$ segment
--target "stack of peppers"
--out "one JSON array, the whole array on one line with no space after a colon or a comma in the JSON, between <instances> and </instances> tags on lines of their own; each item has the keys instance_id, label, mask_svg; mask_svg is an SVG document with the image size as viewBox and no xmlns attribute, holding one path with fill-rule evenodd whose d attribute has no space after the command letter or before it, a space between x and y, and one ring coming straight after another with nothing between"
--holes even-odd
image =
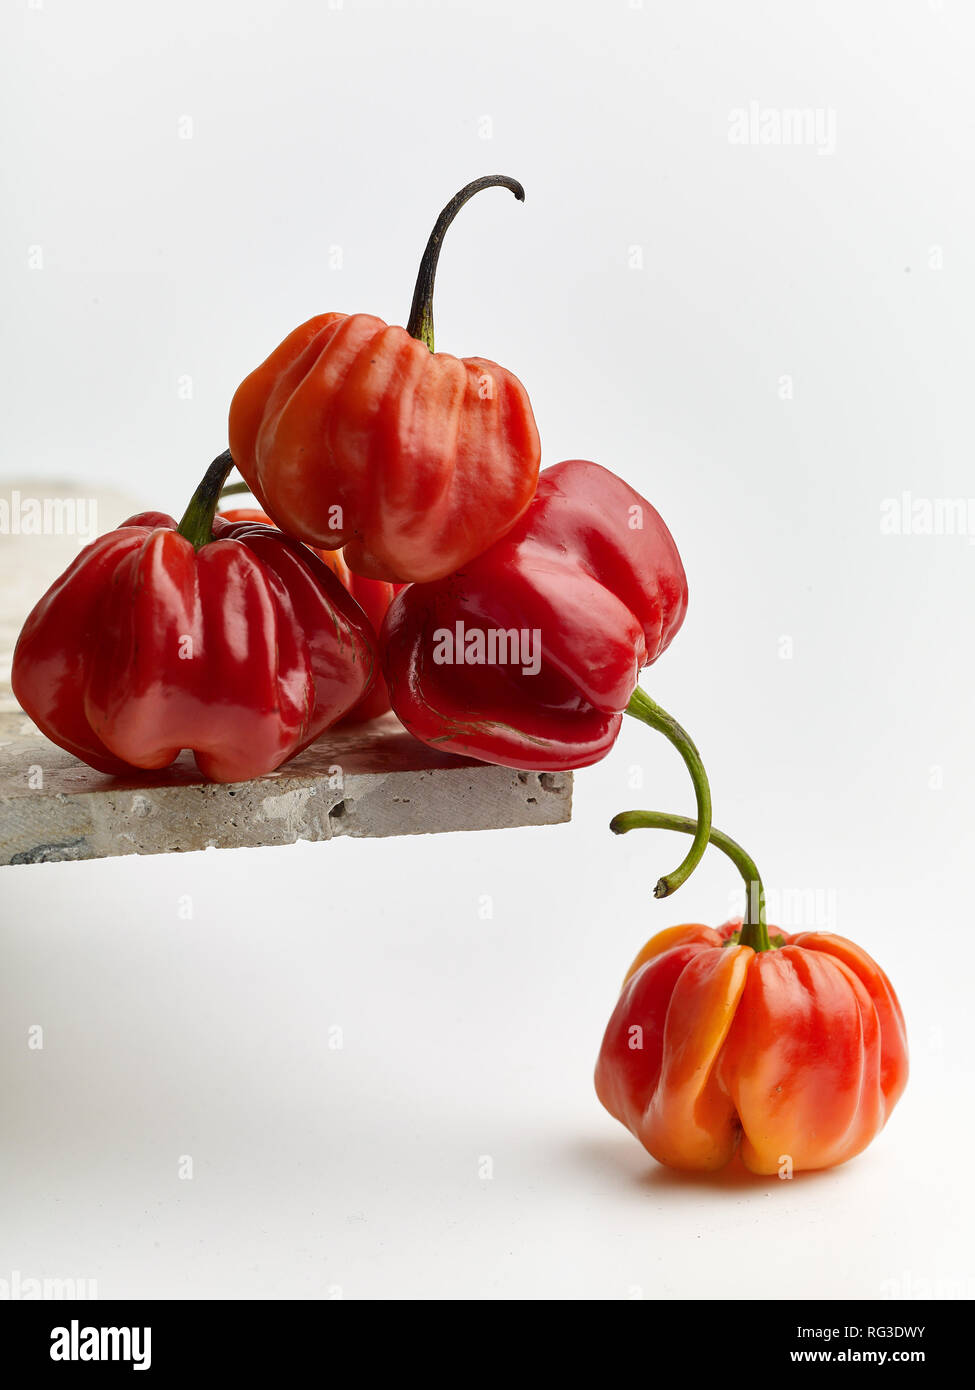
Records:
<instances>
[{"instance_id":1,"label":"stack of peppers","mask_svg":"<svg viewBox=\"0 0 975 1390\"><path fill-rule=\"evenodd\" d=\"M727 854L746 880L744 919L716 929L696 924L668 928L644 945L627 974L599 1054L595 1084L600 1100L662 1164L711 1171L737 1158L756 1173L827 1167L854 1156L879 1132L906 1083L907 1055L902 1014L889 981L865 952L842 937L813 931L790 938L767 927L762 882L748 854L711 824L711 794L701 758L689 734L638 685L639 674L666 651L687 613L687 582L676 544L657 510L618 476L593 461L571 460L544 469L529 394L511 371L485 358L457 358L434 350L433 292L442 239L459 210L480 190L499 186L525 199L517 180L491 175L468 184L442 211L424 251L406 328L363 314L324 313L297 327L240 385L229 408L229 449L212 463L180 522L160 513L141 513L86 548L32 610L16 647L12 677L16 698L48 737L106 775L166 767L186 748L209 780L237 781L273 771L340 720L372 719L391 708L412 735L438 748L517 769L548 771L585 767L607 756L627 714L663 734L684 760L694 790L696 818L641 811L622 813L611 829L663 828L690 835L688 853L653 889L662 899L681 887L711 843ZM262 508L216 513L222 493L249 490ZM235 464L244 483L226 486Z\"/></svg>"}]
</instances>

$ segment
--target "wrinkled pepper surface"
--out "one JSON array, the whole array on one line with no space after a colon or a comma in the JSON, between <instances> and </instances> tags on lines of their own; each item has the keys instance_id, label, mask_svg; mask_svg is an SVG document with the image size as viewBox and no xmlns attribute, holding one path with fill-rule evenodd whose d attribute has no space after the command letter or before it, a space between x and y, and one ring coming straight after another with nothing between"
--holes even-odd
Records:
<instances>
[{"instance_id":1,"label":"wrinkled pepper surface","mask_svg":"<svg viewBox=\"0 0 975 1390\"><path fill-rule=\"evenodd\" d=\"M238 468L264 509L279 527L318 549L343 549L351 571L385 581L429 581L453 572L503 535L526 509L536 488L541 448L527 391L513 374L492 361L434 352L432 301L436 268L443 236L458 210L480 189L502 185L524 200L522 185L503 176L488 176L467 186L444 208L423 255L408 327L391 326L369 314L324 313L297 327L238 388L229 411L229 443Z\"/></svg>"},{"instance_id":2,"label":"wrinkled pepper surface","mask_svg":"<svg viewBox=\"0 0 975 1390\"><path fill-rule=\"evenodd\" d=\"M672 927L653 936L631 964L602 1044L595 1072L596 1093L608 1111L623 1123L659 1162L684 1170L721 1169L739 1152L745 1167L760 1175L832 1167L860 1153L881 1130L908 1081L908 1057L904 1020L896 994L882 969L855 943L832 933L811 931L789 936L765 925L762 883L744 850L714 829L710 839L738 862L750 892L747 917L717 929L695 923ZM694 822L660 813L628 812L615 819L612 828L619 833L639 825L692 832Z\"/></svg>"},{"instance_id":3,"label":"wrinkled pepper surface","mask_svg":"<svg viewBox=\"0 0 975 1390\"><path fill-rule=\"evenodd\" d=\"M343 551L316 551L318 555L339 579L346 590L356 601L368 620L370 629L376 641L386 613L396 593L405 586L366 578L352 572L345 561ZM343 717L343 722L364 722L381 716L389 711L391 707L385 681L378 669L368 693ZM268 516L257 508L230 508L221 513L224 520L235 522L250 521L270 525L274 524Z\"/></svg>"},{"instance_id":4,"label":"wrinkled pepper surface","mask_svg":"<svg viewBox=\"0 0 975 1390\"><path fill-rule=\"evenodd\" d=\"M217 496L232 463L229 454L215 460L180 524L162 513L142 513L88 545L35 606L20 635L13 659L12 686L20 705L50 739L102 772L114 774L167 767L183 749L192 749L202 775L219 783L243 780L274 770L354 707L368 693L377 659L368 620L331 570L304 545L266 525L213 518Z\"/></svg>"},{"instance_id":5,"label":"wrinkled pepper surface","mask_svg":"<svg viewBox=\"0 0 975 1390\"><path fill-rule=\"evenodd\" d=\"M516 768L546 771L584 767L603 758L614 744L641 670L664 652L681 626L687 607L687 583L676 544L657 510L619 477L596 463L573 459L543 470L532 505L511 531L486 552L444 579L403 589L390 606L381 635L384 672L395 713L416 737L441 749Z\"/></svg>"}]
</instances>

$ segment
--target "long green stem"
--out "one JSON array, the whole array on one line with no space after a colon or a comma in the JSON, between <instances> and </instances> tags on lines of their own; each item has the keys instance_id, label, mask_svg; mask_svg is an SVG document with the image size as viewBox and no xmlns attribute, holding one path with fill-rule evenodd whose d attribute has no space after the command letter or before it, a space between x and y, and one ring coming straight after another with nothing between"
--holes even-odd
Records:
<instances>
[{"instance_id":1,"label":"long green stem","mask_svg":"<svg viewBox=\"0 0 975 1390\"><path fill-rule=\"evenodd\" d=\"M220 499L230 496L242 494L249 494L251 491L249 484L243 481L239 481L222 487L220 493Z\"/></svg>"},{"instance_id":2,"label":"long green stem","mask_svg":"<svg viewBox=\"0 0 975 1390\"><path fill-rule=\"evenodd\" d=\"M685 858L675 870L659 879L654 889L654 897L661 898L668 896L683 884L699 863L707 847L711 826L711 794L706 772L694 742L678 722L658 705L638 686L631 697L626 712L664 735L680 754L690 774L697 802L697 819L693 842Z\"/></svg>"},{"instance_id":3,"label":"long green stem","mask_svg":"<svg viewBox=\"0 0 975 1390\"><path fill-rule=\"evenodd\" d=\"M503 187L509 189L518 201L524 201L525 193L521 183L507 176L493 175L480 178L470 183L456 194L442 211L429 238L420 263L407 329L411 336L422 342L433 352L434 348L433 295L438 260L444 235L459 211L476 193L491 187Z\"/></svg>"},{"instance_id":4,"label":"long green stem","mask_svg":"<svg viewBox=\"0 0 975 1390\"><path fill-rule=\"evenodd\" d=\"M234 464L229 448L212 462L189 503L177 531L194 545L194 549L198 550L212 540L213 522L222 487Z\"/></svg>"},{"instance_id":5,"label":"long green stem","mask_svg":"<svg viewBox=\"0 0 975 1390\"><path fill-rule=\"evenodd\" d=\"M769 950L771 946L767 928L764 887L755 862L739 844L717 828L711 827L708 837L709 841L731 859L743 878L746 889L746 907L739 939L741 944L749 946L757 952ZM667 829L697 836L699 824L690 818L666 813L636 810L620 813L610 823L610 829L617 834L623 834L635 828Z\"/></svg>"}]
</instances>

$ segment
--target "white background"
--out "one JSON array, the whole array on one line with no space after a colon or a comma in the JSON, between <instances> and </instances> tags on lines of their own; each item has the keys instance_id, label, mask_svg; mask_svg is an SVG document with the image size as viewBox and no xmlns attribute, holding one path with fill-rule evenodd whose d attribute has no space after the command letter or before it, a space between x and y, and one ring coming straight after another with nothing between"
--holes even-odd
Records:
<instances>
[{"instance_id":1,"label":"white background","mask_svg":"<svg viewBox=\"0 0 975 1390\"><path fill-rule=\"evenodd\" d=\"M653 903L649 886L685 849L663 834L611 838L608 817L632 804L691 810L685 775L668 745L631 721L606 762L577 776L574 823L558 828L2 869L0 1276L94 1278L101 1295L614 1298L972 1294L971 1183L972 538L882 533L884 499L968 497L971 484L973 347L972 10L958 0L660 3L328 4L171 0L165 5L3 1L2 474L110 488L177 514L224 436L234 386L292 327L318 311L363 310L403 323L420 249L443 202L471 177L499 170L525 182L526 204L491 190L465 209L445 244L437 297L437 347L500 360L530 388L547 461L589 456L621 473L660 508L679 542L690 579L691 609L680 638L643 683L695 733L713 779L716 822L750 847L775 894L816 902L815 921L855 938L881 961L899 989L912 1037L913 1079L886 1132L843 1169L793 1180L685 1178L660 1169L594 1099L590 1072L621 974L644 938L672 921L723 921L736 901L734 871L715 854L671 903ZM732 144L729 114L750 104L834 113L835 148ZM27 1050L27 1028L44 1025L44 1051Z\"/></svg>"}]
</instances>

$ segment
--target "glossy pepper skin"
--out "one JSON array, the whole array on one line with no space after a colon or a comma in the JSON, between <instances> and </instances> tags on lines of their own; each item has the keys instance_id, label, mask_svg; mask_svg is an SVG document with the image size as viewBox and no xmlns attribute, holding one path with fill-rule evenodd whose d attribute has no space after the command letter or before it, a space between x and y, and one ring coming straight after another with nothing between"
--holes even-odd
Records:
<instances>
[{"instance_id":1,"label":"glossy pepper skin","mask_svg":"<svg viewBox=\"0 0 975 1390\"><path fill-rule=\"evenodd\" d=\"M834 934L815 932L774 936L772 949L759 951L736 943L737 921L716 929L696 924L673 927L654 936L633 961L603 1041L594 1077L598 1096L608 1111L628 1127L657 1161L679 1169L712 1170L725 1166L738 1151L746 1167L757 1174L775 1174L788 1158L794 1171L831 1167L859 1154L880 1131L907 1083L908 1057L903 1016L894 989L878 965L858 945Z\"/></svg>"},{"instance_id":2,"label":"glossy pepper skin","mask_svg":"<svg viewBox=\"0 0 975 1390\"><path fill-rule=\"evenodd\" d=\"M87 546L32 610L13 654L12 686L19 703L47 737L98 770L112 775L166 767L186 748L192 749L202 775L217 782L240 781L272 771L316 738L365 696L373 676L376 652L366 619L331 571L308 548L265 525L215 520L212 540L198 549L177 530L177 522L162 513L143 513Z\"/></svg>"},{"instance_id":3,"label":"glossy pepper skin","mask_svg":"<svg viewBox=\"0 0 975 1390\"><path fill-rule=\"evenodd\" d=\"M405 586L366 578L353 573L346 563L342 551L316 551L322 560L338 578L346 590L356 601L368 620L370 630L376 642L386 612L396 593ZM341 720L345 723L363 722L377 718L388 712L391 707L384 679L378 669L374 681L366 694ZM237 522L248 521L274 525L266 514L255 508L234 508L221 513L225 520Z\"/></svg>"},{"instance_id":4,"label":"glossy pepper skin","mask_svg":"<svg viewBox=\"0 0 975 1390\"><path fill-rule=\"evenodd\" d=\"M620 478L594 462L571 459L544 470L528 512L502 540L455 573L436 582L407 587L392 602L380 635L384 672L394 710L409 731L428 744L488 762L529 770L563 770L590 765L605 756L615 741L641 669L657 659L678 632L687 608L687 582L674 540L655 508ZM455 633L460 622L466 635L487 630L526 632L539 651L539 671L528 675L522 663L486 664L440 662L443 633Z\"/></svg>"},{"instance_id":5,"label":"glossy pepper skin","mask_svg":"<svg viewBox=\"0 0 975 1390\"><path fill-rule=\"evenodd\" d=\"M344 722L363 722L377 718L389 712L391 708L388 690L378 660L378 636L387 611L396 594L406 585L367 578L350 571L343 551L318 551L321 557L360 606L366 618L377 649L376 674L371 688L344 718Z\"/></svg>"},{"instance_id":6,"label":"glossy pepper skin","mask_svg":"<svg viewBox=\"0 0 975 1390\"><path fill-rule=\"evenodd\" d=\"M540 462L540 441L526 390L509 370L481 357L459 358L433 351L432 282L444 231L463 203L479 189L500 184L524 198L520 184L499 176L471 183L444 210L425 253L408 328L393 326L369 314L322 313L295 329L238 388L229 411L229 444L239 470L262 506L279 527L318 549L343 549L350 570L385 582L430 581L447 575L487 548L516 522L532 499Z\"/></svg>"}]
</instances>

